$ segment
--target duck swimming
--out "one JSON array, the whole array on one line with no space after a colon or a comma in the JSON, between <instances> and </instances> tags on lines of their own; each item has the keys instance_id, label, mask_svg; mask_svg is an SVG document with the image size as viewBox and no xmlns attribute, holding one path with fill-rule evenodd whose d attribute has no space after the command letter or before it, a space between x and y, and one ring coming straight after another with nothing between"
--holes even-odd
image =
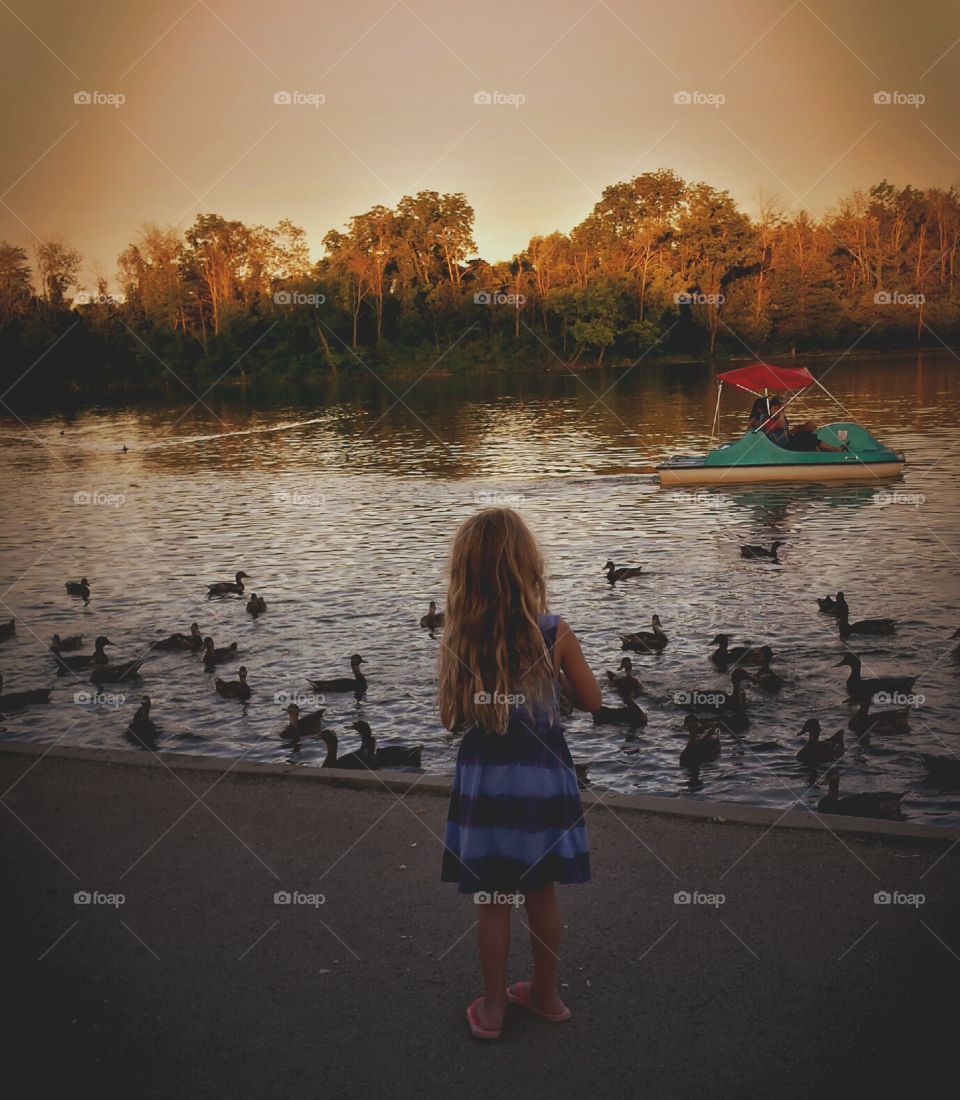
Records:
<instances>
[{"instance_id":1,"label":"duck swimming","mask_svg":"<svg viewBox=\"0 0 960 1100\"><path fill-rule=\"evenodd\" d=\"M941 783L945 785L960 787L960 759L954 756L947 757L921 753L921 757L929 775L934 782Z\"/></svg>"},{"instance_id":2,"label":"duck swimming","mask_svg":"<svg viewBox=\"0 0 960 1100\"><path fill-rule=\"evenodd\" d=\"M230 594L243 594L244 590L243 579L249 579L249 575L242 571L236 571L234 582L217 582L208 586L208 597L218 596Z\"/></svg>"},{"instance_id":3,"label":"duck swimming","mask_svg":"<svg viewBox=\"0 0 960 1100\"><path fill-rule=\"evenodd\" d=\"M91 667L96 663L105 664L107 660L104 650L105 646L114 644L104 636L98 636L95 640L95 649L93 654L65 656L51 649L58 663L58 673L69 672L84 670Z\"/></svg>"},{"instance_id":4,"label":"duck swimming","mask_svg":"<svg viewBox=\"0 0 960 1100\"><path fill-rule=\"evenodd\" d=\"M637 704L629 694L621 693L621 698L626 706L622 707L613 707L602 705L592 713L593 725L608 725L627 726L632 733L637 729L646 726L648 719L647 715ZM635 737L628 736L629 741Z\"/></svg>"},{"instance_id":5,"label":"duck swimming","mask_svg":"<svg viewBox=\"0 0 960 1100\"><path fill-rule=\"evenodd\" d=\"M828 594L825 598L817 598L820 612L827 614L836 614L837 608L837 604L834 598ZM837 594L842 596L842 593Z\"/></svg>"},{"instance_id":6,"label":"duck swimming","mask_svg":"<svg viewBox=\"0 0 960 1100\"><path fill-rule=\"evenodd\" d=\"M255 617L255 618L266 611L266 603L264 599L255 593L253 593L250 598L246 606L246 611Z\"/></svg>"},{"instance_id":7,"label":"duck swimming","mask_svg":"<svg viewBox=\"0 0 960 1100\"><path fill-rule=\"evenodd\" d=\"M217 664L231 660L237 656L238 644L234 640L229 646L216 648L212 637L204 638L203 660L205 671L212 671Z\"/></svg>"},{"instance_id":8,"label":"duck swimming","mask_svg":"<svg viewBox=\"0 0 960 1100\"><path fill-rule=\"evenodd\" d=\"M97 684L120 682L127 679L138 678L144 658L136 659L124 662L111 663L101 648L95 653L89 680Z\"/></svg>"},{"instance_id":9,"label":"duck swimming","mask_svg":"<svg viewBox=\"0 0 960 1100\"><path fill-rule=\"evenodd\" d=\"M620 637L622 648L639 651L656 652L662 651L668 643L668 638L662 628L659 616L655 614L652 617L652 632L641 631L622 635Z\"/></svg>"},{"instance_id":10,"label":"duck swimming","mask_svg":"<svg viewBox=\"0 0 960 1100\"><path fill-rule=\"evenodd\" d=\"M358 695L364 694L367 687L367 680L358 666L365 661L359 654L353 654L350 658L350 664L354 674L353 678L344 677L325 680L319 680L307 679L316 692L327 693L354 692Z\"/></svg>"},{"instance_id":11,"label":"duck swimming","mask_svg":"<svg viewBox=\"0 0 960 1100\"><path fill-rule=\"evenodd\" d=\"M435 601L431 600L429 603L429 609L427 614L422 617L419 622L420 627L429 629L431 631L444 625L444 611L437 611L437 606Z\"/></svg>"},{"instance_id":12,"label":"duck swimming","mask_svg":"<svg viewBox=\"0 0 960 1100\"><path fill-rule=\"evenodd\" d=\"M861 699L858 712L851 717L847 727L859 737L865 737L872 733L885 734L902 734L910 731L908 714L910 710L906 707L870 713L872 697L866 696Z\"/></svg>"},{"instance_id":13,"label":"duck swimming","mask_svg":"<svg viewBox=\"0 0 960 1100\"><path fill-rule=\"evenodd\" d=\"M718 725L703 725L692 715L688 715L682 726L688 731L688 741L680 755L679 762L682 767L692 768L717 759L721 753L720 729Z\"/></svg>"},{"instance_id":14,"label":"duck swimming","mask_svg":"<svg viewBox=\"0 0 960 1100\"><path fill-rule=\"evenodd\" d=\"M363 769L372 770L377 768L376 760L363 749L339 756L338 755L338 740L334 732L328 729L318 729L319 734L323 739L327 748L327 755L321 767L326 768L350 769L357 770Z\"/></svg>"},{"instance_id":15,"label":"duck swimming","mask_svg":"<svg viewBox=\"0 0 960 1100\"><path fill-rule=\"evenodd\" d=\"M83 577L79 582L69 581L65 583L65 587L67 594L81 597L85 600L88 600L90 595L90 588L86 577Z\"/></svg>"},{"instance_id":16,"label":"duck swimming","mask_svg":"<svg viewBox=\"0 0 960 1100\"><path fill-rule=\"evenodd\" d=\"M606 677L610 686L615 688L622 697L626 695L635 696L643 694L643 687L641 681L632 674L632 662L630 658L625 656L621 661L616 672L606 670Z\"/></svg>"},{"instance_id":17,"label":"duck swimming","mask_svg":"<svg viewBox=\"0 0 960 1100\"><path fill-rule=\"evenodd\" d=\"M322 720L324 712L323 707L309 714L302 714L299 705L292 703L285 709L288 716L288 726L281 732L280 737L294 740L304 736L317 736L326 731L322 731Z\"/></svg>"},{"instance_id":18,"label":"duck swimming","mask_svg":"<svg viewBox=\"0 0 960 1100\"><path fill-rule=\"evenodd\" d=\"M849 695L859 700L865 697L870 698L880 692L893 694L902 693L910 693L918 676L888 676L865 679L861 677L862 661L855 654L847 653L835 667L846 665L851 669L846 682L847 691Z\"/></svg>"},{"instance_id":19,"label":"duck swimming","mask_svg":"<svg viewBox=\"0 0 960 1100\"><path fill-rule=\"evenodd\" d=\"M246 666L240 666L238 670L239 679L235 681L226 681L218 677L214 678L215 689L218 694L225 698L233 698L245 701L249 699L252 693L252 689L247 682L247 670Z\"/></svg>"},{"instance_id":20,"label":"duck swimming","mask_svg":"<svg viewBox=\"0 0 960 1100\"><path fill-rule=\"evenodd\" d=\"M623 580L641 576L643 566L629 567L616 567L612 560L608 560L603 567L606 573L607 580L612 584Z\"/></svg>"},{"instance_id":21,"label":"duck swimming","mask_svg":"<svg viewBox=\"0 0 960 1100\"><path fill-rule=\"evenodd\" d=\"M746 559L754 559L778 561L778 549L785 544L781 539L773 542L769 550L762 546L749 544L741 546L740 550L741 556Z\"/></svg>"},{"instance_id":22,"label":"duck swimming","mask_svg":"<svg viewBox=\"0 0 960 1100\"><path fill-rule=\"evenodd\" d=\"M801 730L800 737L809 734L808 742L796 753L797 760L803 763L818 763L836 760L842 756L845 748L843 732L839 731L824 741L820 741L821 727L818 719L808 719Z\"/></svg>"},{"instance_id":23,"label":"duck swimming","mask_svg":"<svg viewBox=\"0 0 960 1100\"><path fill-rule=\"evenodd\" d=\"M58 634L54 634L51 639L50 651L58 657L61 653L76 650L82 648L83 640L83 634L62 637Z\"/></svg>"},{"instance_id":24,"label":"duck swimming","mask_svg":"<svg viewBox=\"0 0 960 1100\"><path fill-rule=\"evenodd\" d=\"M150 750L155 750L159 732L155 724L150 718L151 701L149 695L143 695L140 706L126 728L125 735L130 741Z\"/></svg>"},{"instance_id":25,"label":"duck swimming","mask_svg":"<svg viewBox=\"0 0 960 1100\"><path fill-rule=\"evenodd\" d=\"M754 678L761 690L767 693L772 694L780 691L786 681L770 668L770 660L768 657L761 665L755 674Z\"/></svg>"},{"instance_id":26,"label":"duck swimming","mask_svg":"<svg viewBox=\"0 0 960 1100\"><path fill-rule=\"evenodd\" d=\"M851 623L849 619L849 613L847 609L842 610L838 609L837 614L839 634L841 639L845 640L854 634L875 636L886 635L893 635L896 631L896 621L891 619L876 619L862 620Z\"/></svg>"},{"instance_id":27,"label":"duck swimming","mask_svg":"<svg viewBox=\"0 0 960 1100\"><path fill-rule=\"evenodd\" d=\"M733 714L746 719L746 694L742 684L752 676L744 669L736 667L731 674L732 687L730 691L711 689L678 693L675 699L683 706L695 713L705 711L716 713Z\"/></svg>"},{"instance_id":28,"label":"duck swimming","mask_svg":"<svg viewBox=\"0 0 960 1100\"><path fill-rule=\"evenodd\" d=\"M377 740L374 736L368 723L363 720L357 720L351 725L361 736L361 754L373 761L375 767L421 767L422 745L411 746L389 745L379 749Z\"/></svg>"},{"instance_id":29,"label":"duck swimming","mask_svg":"<svg viewBox=\"0 0 960 1100\"><path fill-rule=\"evenodd\" d=\"M857 793L839 797L839 775L837 769L833 767L828 774L828 794L821 798L818 804L818 811L824 813L887 819L891 818L903 820L904 816L901 812L901 804L904 794L886 791Z\"/></svg>"},{"instance_id":30,"label":"duck swimming","mask_svg":"<svg viewBox=\"0 0 960 1100\"><path fill-rule=\"evenodd\" d=\"M160 650L181 650L197 652L203 648L204 640L198 624L194 622L190 626L189 634L175 633L154 643L152 648Z\"/></svg>"},{"instance_id":31,"label":"duck swimming","mask_svg":"<svg viewBox=\"0 0 960 1100\"><path fill-rule=\"evenodd\" d=\"M51 689L35 689L5 694L3 690L4 682L2 674L0 674L0 713L6 714L11 712L20 710L32 705L48 704Z\"/></svg>"},{"instance_id":32,"label":"duck swimming","mask_svg":"<svg viewBox=\"0 0 960 1100\"><path fill-rule=\"evenodd\" d=\"M2 623L0 623L0 640L5 640L15 635L15 619L10 620Z\"/></svg>"},{"instance_id":33,"label":"duck swimming","mask_svg":"<svg viewBox=\"0 0 960 1100\"><path fill-rule=\"evenodd\" d=\"M712 655L711 659L716 666L724 668L731 662L739 665L750 664L760 665L765 663L769 664L773 657L773 652L770 646L755 647L743 646L729 647L729 635L721 633L716 635L711 643L720 646Z\"/></svg>"}]
</instances>

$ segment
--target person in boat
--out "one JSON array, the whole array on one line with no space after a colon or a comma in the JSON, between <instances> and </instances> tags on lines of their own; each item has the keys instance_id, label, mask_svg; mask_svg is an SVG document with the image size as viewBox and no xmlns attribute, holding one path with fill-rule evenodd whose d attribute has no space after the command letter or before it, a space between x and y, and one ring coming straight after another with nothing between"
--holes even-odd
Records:
<instances>
[{"instance_id":1,"label":"person in boat","mask_svg":"<svg viewBox=\"0 0 960 1100\"><path fill-rule=\"evenodd\" d=\"M793 451L804 452L822 451L837 452L845 450L844 446L836 447L824 442L816 434L816 426L811 420L791 428L784 411L785 407L782 398L775 396L770 399L770 417L762 426L769 439L779 446Z\"/></svg>"},{"instance_id":2,"label":"person in boat","mask_svg":"<svg viewBox=\"0 0 960 1100\"><path fill-rule=\"evenodd\" d=\"M758 397L755 401L752 407L748 423L748 430L755 431L761 429L769 418L770 414L767 399L763 397Z\"/></svg>"}]
</instances>

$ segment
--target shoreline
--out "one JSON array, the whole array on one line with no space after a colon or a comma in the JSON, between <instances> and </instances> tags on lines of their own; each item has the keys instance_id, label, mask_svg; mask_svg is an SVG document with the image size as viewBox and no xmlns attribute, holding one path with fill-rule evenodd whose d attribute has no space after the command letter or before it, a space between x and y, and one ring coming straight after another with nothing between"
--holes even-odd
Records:
<instances>
[{"instance_id":1,"label":"shoreline","mask_svg":"<svg viewBox=\"0 0 960 1100\"><path fill-rule=\"evenodd\" d=\"M107 767L146 768L270 779L290 779L344 789L387 792L401 795L415 789L418 794L448 799L453 775L387 769L371 773L363 770L325 769L319 766L252 762L229 758L181 753L135 753L121 749L55 747L33 742L0 742L0 756L7 754L43 759L48 758L98 763ZM708 823L822 832L826 825L832 832L868 837L950 844L960 841L960 827L941 826L839 815L818 814L804 807L782 810L743 803L615 793L598 794L588 789L580 792L585 810L601 805L625 812Z\"/></svg>"}]
</instances>

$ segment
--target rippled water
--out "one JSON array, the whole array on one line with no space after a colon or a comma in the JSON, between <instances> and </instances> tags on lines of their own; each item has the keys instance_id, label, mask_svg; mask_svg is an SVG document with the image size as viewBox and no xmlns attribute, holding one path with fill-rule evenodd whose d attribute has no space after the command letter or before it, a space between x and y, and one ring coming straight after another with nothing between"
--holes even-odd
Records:
<instances>
[{"instance_id":1,"label":"rippled water","mask_svg":"<svg viewBox=\"0 0 960 1100\"><path fill-rule=\"evenodd\" d=\"M618 632L646 627L658 612L671 642L660 656L636 656L650 724L635 743L579 714L566 725L575 760L591 760L594 788L731 800L785 808L798 798L814 805L823 792L819 779L795 761L803 720L818 716L827 735L849 718L835 624L817 612L816 596L843 588L854 618L892 616L901 622L896 636L857 642L865 673L922 673L916 690L925 696L907 736L878 736L844 758L841 793L879 789L907 790L904 809L911 820L960 824L960 791L940 789L927 779L918 752L957 753L956 695L960 662L950 656L949 636L960 623L958 600L958 360L945 353L810 363L848 410L890 446L908 452L908 471L892 488L924 498L920 504L886 503L879 485L727 487L698 495L659 490L650 467L664 455L706 449L715 390L707 367L686 367L520 378L426 378L405 394L409 384L352 378L299 400L245 401L162 408L93 409L65 416L19 411L15 391L5 399L19 415L0 418L3 488L0 617L18 616L17 637L0 645L7 690L53 686L52 704L5 718L0 737L117 748L142 691L150 693L163 749L266 761L322 762L323 745L305 741L297 751L277 737L286 722L277 694L310 691L305 677L348 674L348 654L362 652L371 686L364 701L329 696L327 717L347 752L356 740L348 724L362 713L380 739L424 743L424 768L449 773L457 747L436 718L433 685L438 642L417 626L431 596L442 603L445 554L456 523L490 499L515 503L539 534L548 558L552 607L572 623L597 674L619 662ZM99 632L115 641L113 660L131 657L194 620L220 644L237 639L242 655L223 675L245 662L256 693L248 707L219 698L196 657L155 653L123 702L74 702L91 685L57 674L46 648L51 634L84 632L86 653ZM742 641L769 642L787 686L773 699L750 690L751 725L740 740L726 736L721 758L694 777L678 767L683 713L671 701L678 690L721 688L727 681L712 667L710 639L721 629ZM206 600L206 585L243 568L269 607L255 623L239 598ZM740 560L740 543L786 539L779 566ZM646 565L644 577L610 588L600 568L606 559ZM720 434L739 432L750 399L727 396ZM64 595L64 580L88 576L93 592L88 605ZM844 418L823 398L809 400L802 412L820 421ZM122 503L75 503L77 493L122 496Z\"/></svg>"}]
</instances>

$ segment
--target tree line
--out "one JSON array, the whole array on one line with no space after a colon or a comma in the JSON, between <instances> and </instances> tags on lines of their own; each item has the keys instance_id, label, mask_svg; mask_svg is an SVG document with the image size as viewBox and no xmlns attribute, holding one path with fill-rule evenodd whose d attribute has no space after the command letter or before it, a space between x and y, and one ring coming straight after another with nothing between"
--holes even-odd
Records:
<instances>
[{"instance_id":1,"label":"tree line","mask_svg":"<svg viewBox=\"0 0 960 1100\"><path fill-rule=\"evenodd\" d=\"M32 257L22 247L0 242L0 382L20 394L49 395L71 391L178 388L174 375L193 387L210 385L226 373L231 381L301 383L340 372L438 368L448 370L517 369L561 363L571 367L667 358L788 353L847 347L888 348L954 342L960 335L958 272L960 190L898 188L886 181L846 196L821 219L765 201L756 217L746 215L727 192L662 169L607 187L589 214L569 232L537 236L508 261L490 262L476 256L473 209L464 195L424 191L355 216L323 238L324 256L312 263L305 231L287 219L267 228L204 212L186 230L147 224L118 258L114 294L103 274L88 288L81 278L82 256L61 239L38 241Z\"/></svg>"}]
</instances>

